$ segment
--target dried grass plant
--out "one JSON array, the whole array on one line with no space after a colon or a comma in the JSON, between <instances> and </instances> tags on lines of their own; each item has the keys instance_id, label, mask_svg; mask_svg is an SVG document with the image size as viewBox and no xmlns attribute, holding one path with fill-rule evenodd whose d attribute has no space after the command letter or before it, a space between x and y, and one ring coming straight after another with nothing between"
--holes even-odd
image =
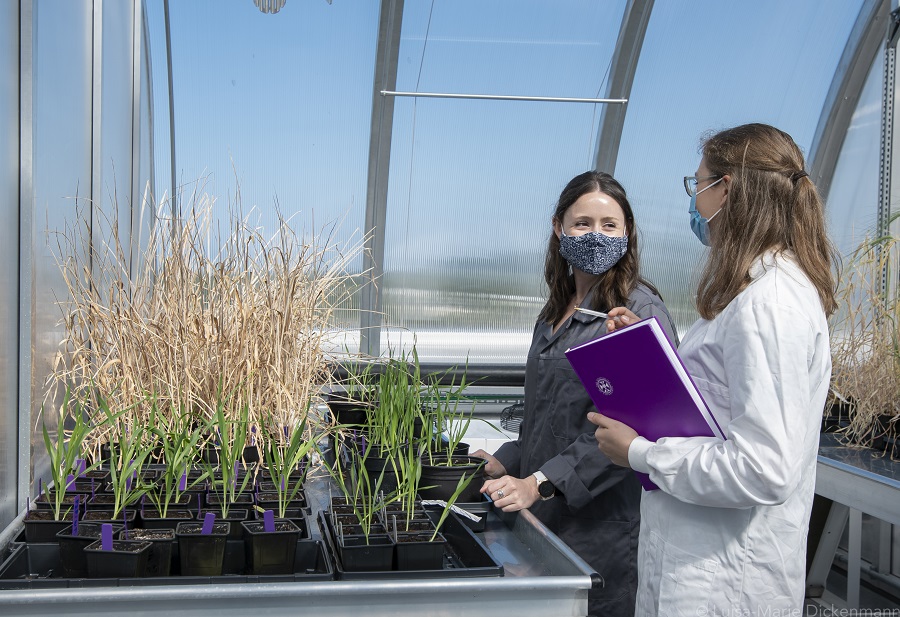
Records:
<instances>
[{"instance_id":1,"label":"dried grass plant","mask_svg":"<svg viewBox=\"0 0 900 617\"><path fill-rule=\"evenodd\" d=\"M311 402L316 402L322 386L330 380L330 366L325 350L330 336L334 335L333 312L353 294L355 278L347 270L362 248L363 238L339 246L334 239L335 226L302 240L279 213L279 228L268 238L235 208L230 209L227 234L215 229L214 200L197 190L191 197L187 215L172 218L168 203L161 204L146 242L141 242L132 268L132 249L121 242L118 220L94 217L93 229L71 225L57 235L58 263L70 297L58 303L63 310L65 334L48 381L48 398L52 401L54 386L73 384L76 395L95 409L99 395L114 409L133 408L131 421L144 426L150 421L151 401L160 409L193 414L199 423L209 422L223 393L229 393L228 413L234 420L246 405L252 430L260 440L285 438L282 427L303 426ZM113 436L97 417L97 429L91 436L92 453Z\"/></svg>"},{"instance_id":2,"label":"dried grass plant","mask_svg":"<svg viewBox=\"0 0 900 617\"><path fill-rule=\"evenodd\" d=\"M898 275L896 266L900 240L894 234L876 238L867 237L854 253L841 278L838 294L841 310L832 323L832 372L831 402L849 410L849 424L838 431L847 445L871 447L882 438L896 439L900 411L900 298L897 287L889 284L885 291L882 280L891 281ZM888 452L892 459L899 454L895 445Z\"/></svg>"}]
</instances>

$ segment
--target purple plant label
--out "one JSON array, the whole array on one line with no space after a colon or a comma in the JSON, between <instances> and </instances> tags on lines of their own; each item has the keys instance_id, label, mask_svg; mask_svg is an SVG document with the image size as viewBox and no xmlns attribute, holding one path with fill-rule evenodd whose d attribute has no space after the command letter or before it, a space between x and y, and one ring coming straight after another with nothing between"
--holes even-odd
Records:
<instances>
[{"instance_id":1,"label":"purple plant label","mask_svg":"<svg viewBox=\"0 0 900 617\"><path fill-rule=\"evenodd\" d=\"M86 470L86 463L85 459L81 458L77 458L75 461L76 477L80 477L85 474Z\"/></svg>"},{"instance_id":2,"label":"purple plant label","mask_svg":"<svg viewBox=\"0 0 900 617\"><path fill-rule=\"evenodd\" d=\"M269 532L275 532L274 518L274 514L272 510L265 510L263 514L264 531Z\"/></svg>"},{"instance_id":3,"label":"purple plant label","mask_svg":"<svg viewBox=\"0 0 900 617\"><path fill-rule=\"evenodd\" d=\"M104 523L101 527L101 546L103 551L109 551L113 550L113 530L112 525L108 523Z\"/></svg>"},{"instance_id":4,"label":"purple plant label","mask_svg":"<svg viewBox=\"0 0 900 617\"><path fill-rule=\"evenodd\" d=\"M187 488L187 472L185 471L181 476L179 481L178 488L179 491L185 491Z\"/></svg>"},{"instance_id":5,"label":"purple plant label","mask_svg":"<svg viewBox=\"0 0 900 617\"><path fill-rule=\"evenodd\" d=\"M132 477L127 477L126 480L126 491L130 490L132 482Z\"/></svg>"},{"instance_id":6,"label":"purple plant label","mask_svg":"<svg viewBox=\"0 0 900 617\"><path fill-rule=\"evenodd\" d=\"M76 495L74 498L73 521L72 524L72 534L77 536L78 534L79 511L80 507L80 496Z\"/></svg>"},{"instance_id":7,"label":"purple plant label","mask_svg":"<svg viewBox=\"0 0 900 617\"><path fill-rule=\"evenodd\" d=\"M74 489L75 485L75 477L73 474L69 474L66 479L66 483L65 490L70 490Z\"/></svg>"},{"instance_id":8,"label":"purple plant label","mask_svg":"<svg viewBox=\"0 0 900 617\"><path fill-rule=\"evenodd\" d=\"M216 515L212 512L207 512L204 517L204 520L201 532L202 535L210 535L213 530L213 524L214 526Z\"/></svg>"}]
</instances>

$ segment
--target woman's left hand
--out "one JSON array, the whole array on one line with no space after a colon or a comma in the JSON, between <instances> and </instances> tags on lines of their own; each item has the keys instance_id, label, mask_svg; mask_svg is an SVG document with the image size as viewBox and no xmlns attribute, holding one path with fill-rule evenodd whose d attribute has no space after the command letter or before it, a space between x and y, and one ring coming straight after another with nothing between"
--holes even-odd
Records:
<instances>
[{"instance_id":1,"label":"woman's left hand","mask_svg":"<svg viewBox=\"0 0 900 617\"><path fill-rule=\"evenodd\" d=\"M598 427L594 433L600 450L615 464L623 467L630 468L628 457L628 451L632 441L639 435L636 431L627 425L596 412L592 412L587 415L589 421Z\"/></svg>"},{"instance_id":2,"label":"woman's left hand","mask_svg":"<svg viewBox=\"0 0 900 617\"><path fill-rule=\"evenodd\" d=\"M481 488L481 493L488 494L493 501L495 507L501 508L505 512L512 512L528 508L539 499L536 480L532 476L522 479L506 475L496 479L487 480Z\"/></svg>"}]
</instances>

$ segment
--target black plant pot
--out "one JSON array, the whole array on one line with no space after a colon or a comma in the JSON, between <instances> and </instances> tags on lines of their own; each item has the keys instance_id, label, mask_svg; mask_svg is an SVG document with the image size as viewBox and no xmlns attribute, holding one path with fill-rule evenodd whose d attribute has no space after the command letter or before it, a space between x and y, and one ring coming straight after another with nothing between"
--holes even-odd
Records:
<instances>
[{"instance_id":1,"label":"black plant pot","mask_svg":"<svg viewBox=\"0 0 900 617\"><path fill-rule=\"evenodd\" d=\"M218 576L222 574L222 568L227 538L230 532L231 524L227 522L214 523L211 534L202 534L203 523L189 523L183 522L178 524L176 531L179 551L181 572L182 576Z\"/></svg>"},{"instance_id":2,"label":"black plant pot","mask_svg":"<svg viewBox=\"0 0 900 617\"><path fill-rule=\"evenodd\" d=\"M68 578L80 578L88 576L88 569L85 548L101 538L101 530L102 524L96 523L80 523L77 527L77 533L73 533L71 524L56 534L59 545L60 562L64 576ZM113 533L122 529L122 525L113 525Z\"/></svg>"},{"instance_id":3,"label":"black plant pot","mask_svg":"<svg viewBox=\"0 0 900 617\"><path fill-rule=\"evenodd\" d=\"M65 513L62 520L55 520L53 517L53 512L49 510L31 510L26 515L24 519L25 536L26 542L33 543L40 543L57 542L56 534L71 525L72 520L72 512Z\"/></svg>"},{"instance_id":4,"label":"black plant pot","mask_svg":"<svg viewBox=\"0 0 900 617\"><path fill-rule=\"evenodd\" d=\"M229 539L239 540L243 538L243 532L240 523L249 519L249 510L241 508L229 508L227 517L223 516L221 510L215 506L211 508L202 510L197 514L197 519L202 521L207 513L211 512L215 514L216 521L228 522L231 523L229 537Z\"/></svg>"},{"instance_id":5,"label":"black plant pot","mask_svg":"<svg viewBox=\"0 0 900 617\"><path fill-rule=\"evenodd\" d=\"M89 495L81 494L67 494L62 497L62 511L65 511L74 508L75 499L77 498L80 505L84 504L89 499ZM34 507L38 510L52 510L54 505L48 498L47 494L43 493L35 500Z\"/></svg>"},{"instance_id":6,"label":"black plant pot","mask_svg":"<svg viewBox=\"0 0 900 617\"><path fill-rule=\"evenodd\" d=\"M140 578L146 576L149 553L152 546L150 542L139 541L117 540L113 541L111 550L102 550L102 540L98 540L84 548L87 563L88 573L91 578Z\"/></svg>"},{"instance_id":7,"label":"black plant pot","mask_svg":"<svg viewBox=\"0 0 900 617\"><path fill-rule=\"evenodd\" d=\"M113 513L113 509L105 510L89 510L85 512L82 518L88 522L105 522L115 524L121 524L127 528L132 528L137 526L138 519L136 510L129 508L121 512L114 520L112 517Z\"/></svg>"},{"instance_id":8,"label":"black plant pot","mask_svg":"<svg viewBox=\"0 0 900 617\"><path fill-rule=\"evenodd\" d=\"M229 505L251 506L255 502L253 493L246 492L236 495L229 503ZM221 506L222 502L222 496L215 493L208 493L205 499L206 505L212 508Z\"/></svg>"},{"instance_id":9,"label":"black plant pot","mask_svg":"<svg viewBox=\"0 0 900 617\"><path fill-rule=\"evenodd\" d=\"M398 488L398 478L389 454L383 457L376 455L377 449L367 456L364 462L365 473L367 474L370 486L375 487L381 477L381 482L379 490L388 493Z\"/></svg>"},{"instance_id":10,"label":"black plant pot","mask_svg":"<svg viewBox=\"0 0 900 617\"><path fill-rule=\"evenodd\" d=\"M241 524L243 528L246 551L247 571L256 575L281 574L289 574L293 572L297 542L302 530L292 522L284 519L275 519L274 524L274 531L266 531L264 521L245 522Z\"/></svg>"},{"instance_id":11,"label":"black plant pot","mask_svg":"<svg viewBox=\"0 0 900 617\"><path fill-rule=\"evenodd\" d=\"M306 509L299 508L286 508L284 519L289 520L299 528L300 532L300 539L308 539L311 537L310 530L310 526ZM263 521L263 513L256 511L254 520ZM278 511L272 509L274 516L278 517Z\"/></svg>"},{"instance_id":12,"label":"black plant pot","mask_svg":"<svg viewBox=\"0 0 900 617\"><path fill-rule=\"evenodd\" d=\"M120 533L120 539L145 541L151 543L146 566L146 576L153 577L164 577L170 575L173 552L175 541L175 528L166 529L135 529L125 530Z\"/></svg>"},{"instance_id":13,"label":"black plant pot","mask_svg":"<svg viewBox=\"0 0 900 617\"><path fill-rule=\"evenodd\" d=\"M433 531L431 532L407 533L397 533L395 548L397 570L439 570L443 568L443 560L447 542L443 535L437 534L432 541Z\"/></svg>"},{"instance_id":14,"label":"black plant pot","mask_svg":"<svg viewBox=\"0 0 900 617\"><path fill-rule=\"evenodd\" d=\"M468 480L468 484L457 497L457 501L464 502L474 502L481 499L481 471L486 462L482 459L466 456L452 456L448 462L447 457L434 457L434 464L428 464L423 460L420 482L420 486L430 488L420 488L419 493L423 499L430 500L435 499L447 501L452 497L456 490L461 477L464 473Z\"/></svg>"},{"instance_id":15,"label":"black plant pot","mask_svg":"<svg viewBox=\"0 0 900 617\"><path fill-rule=\"evenodd\" d=\"M393 569L394 545L390 538L386 535L369 535L367 539L364 535L353 535L346 534L336 536L336 544L344 571L389 571Z\"/></svg>"},{"instance_id":16,"label":"black plant pot","mask_svg":"<svg viewBox=\"0 0 900 617\"><path fill-rule=\"evenodd\" d=\"M141 512L142 526L146 529L175 529L178 523L194 520L194 512L183 509L168 509L166 517L161 517L159 511L150 508L146 508Z\"/></svg>"}]
</instances>

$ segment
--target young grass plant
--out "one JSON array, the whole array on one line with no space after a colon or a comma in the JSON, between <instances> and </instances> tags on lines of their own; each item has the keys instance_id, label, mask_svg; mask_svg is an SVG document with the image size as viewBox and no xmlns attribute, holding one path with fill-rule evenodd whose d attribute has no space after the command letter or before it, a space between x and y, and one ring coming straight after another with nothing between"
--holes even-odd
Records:
<instances>
[{"instance_id":1,"label":"young grass plant","mask_svg":"<svg viewBox=\"0 0 900 617\"><path fill-rule=\"evenodd\" d=\"M56 424L56 440L51 438L46 422L42 422L42 436L50 461L50 473L53 484L52 489L46 485L41 487L51 505L55 520L61 520L65 514L62 510L69 481L80 473L96 469L100 464L100 460L83 469L78 469L79 461L83 459L82 446L92 427L85 421L85 411L80 401L72 398L72 392L67 386ZM64 427L69 418L73 427L67 431Z\"/></svg>"},{"instance_id":2,"label":"young grass plant","mask_svg":"<svg viewBox=\"0 0 900 617\"><path fill-rule=\"evenodd\" d=\"M339 456L336 460L335 466L329 469L333 479L351 507L364 535L366 544L369 544L372 526L378 519L379 513L383 511L385 506L399 499L396 492L386 496L381 489L385 474L385 468L381 470L373 484L370 476L365 467L365 463L369 450L361 452L352 448L349 452L349 462L347 474L343 471ZM335 532L341 536L342 530L336 526Z\"/></svg>"},{"instance_id":3,"label":"young grass plant","mask_svg":"<svg viewBox=\"0 0 900 617\"><path fill-rule=\"evenodd\" d=\"M214 415L207 428L214 440L214 446L218 456L218 474L216 474L216 464L208 459L201 459L201 465L208 475L213 492L219 497L222 517L227 518L229 509L236 499L247 487L254 474L244 462L243 455L249 432L249 407L245 404L241 405L238 418L232 419L226 413L226 408L231 408L232 395L218 395Z\"/></svg>"},{"instance_id":4,"label":"young grass plant","mask_svg":"<svg viewBox=\"0 0 900 617\"><path fill-rule=\"evenodd\" d=\"M111 437L108 443L109 449L109 479L113 494L113 519L118 519L124 509L136 503L150 490L151 486L144 482L141 472L151 452L146 436L146 429L141 425L131 422L126 410L113 412L104 398L98 397L98 404L106 419L107 427L110 431Z\"/></svg>"},{"instance_id":5,"label":"young grass plant","mask_svg":"<svg viewBox=\"0 0 900 617\"><path fill-rule=\"evenodd\" d=\"M166 409L167 413L160 410L158 401L154 399L151 404L150 424L147 428L152 435L154 448L161 450L164 467L149 495L151 501L155 506L161 517L167 517L170 504L179 503L184 493L205 481L208 476L207 470L191 477L189 472L198 464L200 446L203 441L202 428L195 423L190 414L182 410Z\"/></svg>"},{"instance_id":6,"label":"young grass plant","mask_svg":"<svg viewBox=\"0 0 900 617\"><path fill-rule=\"evenodd\" d=\"M427 424L434 427L434 438L427 441L427 452L429 464L435 465L434 456L446 456L447 466L453 466L453 454L466 435L474 414L475 403L468 409L460 409L460 404L464 397L464 391L467 386L465 372L458 387L454 377L450 385L446 387L440 385L441 376L432 376L428 386L425 409L427 410L426 419Z\"/></svg>"},{"instance_id":7,"label":"young grass plant","mask_svg":"<svg viewBox=\"0 0 900 617\"><path fill-rule=\"evenodd\" d=\"M900 297L896 288L884 288L883 281L894 281L897 276L897 259L900 248L900 239L892 234L878 238L868 238L857 248L841 277L838 294L841 310L832 320L832 402L840 402L850 408L849 425L840 431L848 444L869 447L880 437L897 437L900 411ZM895 214L890 221L895 222L900 215Z\"/></svg>"},{"instance_id":8,"label":"young grass plant","mask_svg":"<svg viewBox=\"0 0 900 617\"><path fill-rule=\"evenodd\" d=\"M306 478L309 453L317 450L317 442L323 436L312 431L307 425L308 413L304 413L302 422L298 425L280 426L273 422L270 426L269 438L263 447L264 460L278 496L278 518L284 518L288 504L300 493Z\"/></svg>"},{"instance_id":9,"label":"young grass plant","mask_svg":"<svg viewBox=\"0 0 900 617\"><path fill-rule=\"evenodd\" d=\"M366 432L373 448L377 448L380 457L395 456L401 448L417 448L420 436L416 436L416 423L424 427L421 409L423 384L417 353L414 348L410 354L403 354L398 358L391 357L384 365L378 381L379 401L369 416Z\"/></svg>"}]
</instances>

